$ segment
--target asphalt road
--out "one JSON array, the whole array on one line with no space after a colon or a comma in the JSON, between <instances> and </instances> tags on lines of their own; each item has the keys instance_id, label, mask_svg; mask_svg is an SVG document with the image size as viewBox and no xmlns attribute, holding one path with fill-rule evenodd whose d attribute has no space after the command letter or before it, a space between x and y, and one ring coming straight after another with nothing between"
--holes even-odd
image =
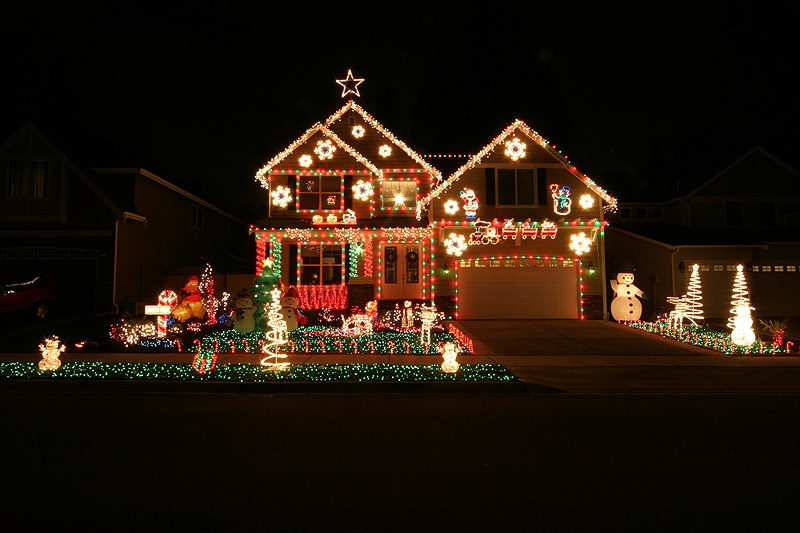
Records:
<instances>
[{"instance_id":1,"label":"asphalt road","mask_svg":"<svg viewBox=\"0 0 800 533\"><path fill-rule=\"evenodd\" d=\"M800 394L691 395L479 394L162 394L0 391L3 420L2 456L3 520L14 531L37 531L56 527L67 530L138 531L457 531L790 531L798 529L796 486L800 475Z\"/></svg>"}]
</instances>

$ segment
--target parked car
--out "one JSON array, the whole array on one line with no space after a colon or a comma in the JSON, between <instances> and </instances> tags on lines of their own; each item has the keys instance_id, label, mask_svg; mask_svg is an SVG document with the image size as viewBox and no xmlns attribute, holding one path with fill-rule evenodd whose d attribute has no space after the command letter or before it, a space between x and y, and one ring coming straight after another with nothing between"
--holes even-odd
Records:
<instances>
[{"instance_id":1,"label":"parked car","mask_svg":"<svg viewBox=\"0 0 800 533\"><path fill-rule=\"evenodd\" d=\"M34 318L43 319L47 317L55 295L54 286L49 277L43 274L30 276L5 276L0 281L0 287L3 291L0 295L0 313L23 312L30 312Z\"/></svg>"}]
</instances>

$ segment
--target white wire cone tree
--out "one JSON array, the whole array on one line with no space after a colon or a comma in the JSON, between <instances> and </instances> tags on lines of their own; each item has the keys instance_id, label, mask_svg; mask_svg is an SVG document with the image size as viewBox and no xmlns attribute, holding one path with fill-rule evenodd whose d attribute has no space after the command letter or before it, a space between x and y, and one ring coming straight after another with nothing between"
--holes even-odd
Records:
<instances>
[{"instance_id":1,"label":"white wire cone tree","mask_svg":"<svg viewBox=\"0 0 800 533\"><path fill-rule=\"evenodd\" d=\"M704 320L703 311L702 292L700 276L700 265L695 263L692 267L692 272L690 278L686 296L687 308L683 315L696 325Z\"/></svg>"},{"instance_id":2,"label":"white wire cone tree","mask_svg":"<svg viewBox=\"0 0 800 533\"><path fill-rule=\"evenodd\" d=\"M282 362L278 359L284 359L288 357L282 350L283 345L288 343L286 322L280 312L281 308L281 292L278 287L274 287L271 292L271 301L268 313L268 323L269 329L266 333L266 338L267 342L264 345L263 352L268 355L261 360L261 365L269 367L273 370L280 370L289 366L289 362Z\"/></svg>"},{"instance_id":3,"label":"white wire cone tree","mask_svg":"<svg viewBox=\"0 0 800 533\"><path fill-rule=\"evenodd\" d=\"M745 305L751 308L750 303L749 293L745 276L744 275L744 268L741 264L737 266L737 271L734 279L732 291L731 307L727 323L727 327L732 330L735 328L734 322L737 315L737 308L740 306Z\"/></svg>"}]
</instances>

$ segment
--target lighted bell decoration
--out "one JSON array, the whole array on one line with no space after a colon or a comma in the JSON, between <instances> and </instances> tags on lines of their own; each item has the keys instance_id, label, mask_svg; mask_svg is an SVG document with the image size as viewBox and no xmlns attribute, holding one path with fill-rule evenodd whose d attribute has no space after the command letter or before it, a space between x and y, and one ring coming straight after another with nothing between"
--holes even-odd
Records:
<instances>
[{"instance_id":1,"label":"lighted bell decoration","mask_svg":"<svg viewBox=\"0 0 800 533\"><path fill-rule=\"evenodd\" d=\"M40 371L53 371L59 368L61 364L59 357L61 353L65 351L66 347L65 345L61 344L57 336L52 336L44 340L46 341L38 346L44 358L37 364Z\"/></svg>"}]
</instances>

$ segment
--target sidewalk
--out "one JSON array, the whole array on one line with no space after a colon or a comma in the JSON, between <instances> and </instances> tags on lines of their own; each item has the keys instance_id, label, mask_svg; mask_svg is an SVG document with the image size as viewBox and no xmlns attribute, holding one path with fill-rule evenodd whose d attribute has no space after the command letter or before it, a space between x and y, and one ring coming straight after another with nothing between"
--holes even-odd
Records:
<instances>
[{"instance_id":1,"label":"sidewalk","mask_svg":"<svg viewBox=\"0 0 800 533\"><path fill-rule=\"evenodd\" d=\"M161 391L232 392L501 392L605 394L610 393L685 393L689 394L800 393L800 356L732 356L662 338L657 335L606 321L544 320L456 321L457 326L473 340L475 354L457 358L460 364L500 364L521 380L513 382L340 382L226 383L196 382L160 383L138 381L103 383L99 380L75 382L42 380L36 383L32 381L0 382L2 389L22 390L26 387L47 387L108 390L116 386L124 390ZM440 356L301 354L290 355L282 361L294 364L354 364L435 365L443 362ZM192 352L174 353L94 353L68 352L61 356L62 362L88 361L172 363L190 364L194 356ZM219 354L218 363L258 363L262 356L250 354ZM0 354L0 361L39 361L40 354L32 352L21 354Z\"/></svg>"}]
</instances>

